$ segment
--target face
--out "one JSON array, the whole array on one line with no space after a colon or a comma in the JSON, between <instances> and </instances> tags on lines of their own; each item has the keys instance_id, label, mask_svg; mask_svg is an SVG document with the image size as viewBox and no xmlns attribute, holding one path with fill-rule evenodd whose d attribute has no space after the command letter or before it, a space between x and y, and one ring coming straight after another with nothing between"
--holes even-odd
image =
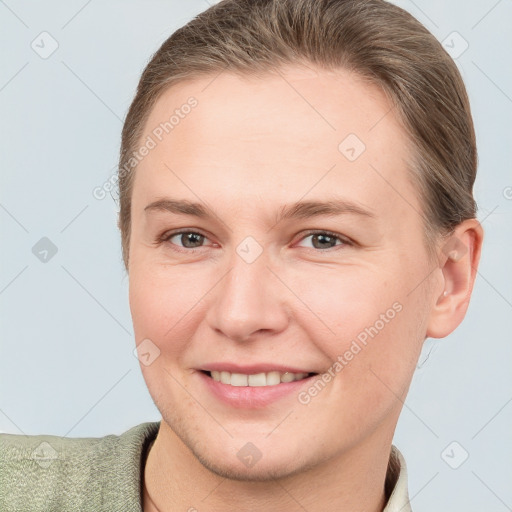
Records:
<instances>
[{"instance_id":1,"label":"face","mask_svg":"<svg viewBox=\"0 0 512 512\"><path fill-rule=\"evenodd\" d=\"M151 147L137 167L133 188L131 240L129 250L130 303L137 345L144 342L148 354L141 368L151 396L162 415L163 421L209 470L231 478L263 480L296 473L331 462L368 442L390 440L425 337L430 310L435 301L432 270L424 243L420 198L410 181L406 162L411 156L408 140L382 91L350 73L288 67L277 74L245 79L226 73L182 83L169 89L154 106L141 141Z\"/></svg>"}]
</instances>

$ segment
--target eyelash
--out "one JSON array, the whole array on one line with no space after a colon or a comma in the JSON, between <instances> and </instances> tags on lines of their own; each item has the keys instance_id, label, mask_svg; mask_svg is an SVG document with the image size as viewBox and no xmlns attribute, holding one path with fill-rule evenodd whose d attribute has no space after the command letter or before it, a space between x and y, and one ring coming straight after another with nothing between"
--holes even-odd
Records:
<instances>
[{"instance_id":1,"label":"eyelash","mask_svg":"<svg viewBox=\"0 0 512 512\"><path fill-rule=\"evenodd\" d=\"M311 249L317 252L329 252L337 247L350 246L355 246L354 242L348 238L328 230L312 230L305 233L299 241L300 242L313 235L326 235L340 241L342 243L326 249L318 249L313 247L309 247L306 249ZM181 230L182 231L170 232L172 233L165 232L159 237L157 242L160 243L168 242L173 246L173 250L186 253L194 253L202 249L204 247L192 248L184 248L170 242L170 239L177 235L188 234L193 234L200 235L207 239L209 238L202 233L197 231Z\"/></svg>"}]
</instances>

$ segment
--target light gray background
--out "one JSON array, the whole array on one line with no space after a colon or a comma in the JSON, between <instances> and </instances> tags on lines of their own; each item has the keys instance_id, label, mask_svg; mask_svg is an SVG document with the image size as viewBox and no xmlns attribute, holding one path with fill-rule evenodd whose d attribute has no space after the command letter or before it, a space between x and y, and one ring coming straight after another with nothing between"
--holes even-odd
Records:
<instances>
[{"instance_id":1,"label":"light gray background","mask_svg":"<svg viewBox=\"0 0 512 512\"><path fill-rule=\"evenodd\" d=\"M115 203L109 195L103 200L94 199L92 189L103 184L114 174L122 124L142 69L154 51L177 28L209 6L205 0L97 1L0 2L0 40L3 51L0 72L1 131L0 136L2 185L0 194L1 258L0 287L1 326L0 383L0 430L11 433L67 435L71 437L119 434L138 423L161 419L148 393L133 351L135 345L127 301L127 278L122 266ZM512 118L511 30L512 4L511 0L459 1L405 0L397 3L412 13L436 35L460 52L466 40L470 47L456 59L469 90L479 144L479 172L475 192L486 237L480 270L466 320L453 334L442 340L428 340L399 422L394 442L405 455L409 472L409 490L415 512L428 511L500 512L512 509L512 340L512 243L512 145L510 125ZM48 237L59 251L45 263L34 255L31 248L43 237ZM31 48L32 41L48 50L52 42L40 32L47 31L58 43L58 49L45 60ZM450 467L459 464L467 452L470 456L457 470Z\"/></svg>"}]
</instances>

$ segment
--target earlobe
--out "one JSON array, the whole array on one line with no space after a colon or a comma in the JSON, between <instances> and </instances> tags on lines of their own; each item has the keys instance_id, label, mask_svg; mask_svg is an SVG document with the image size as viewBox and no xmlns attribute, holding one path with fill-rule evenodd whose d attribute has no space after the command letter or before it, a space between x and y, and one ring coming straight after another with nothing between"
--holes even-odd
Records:
<instances>
[{"instance_id":1,"label":"earlobe","mask_svg":"<svg viewBox=\"0 0 512 512\"><path fill-rule=\"evenodd\" d=\"M439 252L439 260L444 282L444 289L432 307L426 335L433 338L442 338L448 335L462 322L468 307L475 280L480 257L483 238L483 230L477 219L469 219L458 225L450 236L442 242Z\"/></svg>"}]
</instances>

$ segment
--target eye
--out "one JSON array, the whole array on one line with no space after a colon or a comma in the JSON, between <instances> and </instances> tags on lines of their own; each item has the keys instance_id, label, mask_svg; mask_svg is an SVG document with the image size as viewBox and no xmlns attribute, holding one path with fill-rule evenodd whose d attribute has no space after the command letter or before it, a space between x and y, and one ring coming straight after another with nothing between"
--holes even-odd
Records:
<instances>
[{"instance_id":1,"label":"eye","mask_svg":"<svg viewBox=\"0 0 512 512\"><path fill-rule=\"evenodd\" d=\"M185 249L189 252L201 247L204 241L209 239L206 236L200 233L192 231L179 231L181 232L168 233L164 233L160 239L161 242L168 242L177 247Z\"/></svg>"},{"instance_id":2,"label":"eye","mask_svg":"<svg viewBox=\"0 0 512 512\"><path fill-rule=\"evenodd\" d=\"M311 232L301 239L301 242L311 237L312 249L328 249L336 247L334 246L352 245L351 241L345 237L329 231L315 231Z\"/></svg>"}]
</instances>

